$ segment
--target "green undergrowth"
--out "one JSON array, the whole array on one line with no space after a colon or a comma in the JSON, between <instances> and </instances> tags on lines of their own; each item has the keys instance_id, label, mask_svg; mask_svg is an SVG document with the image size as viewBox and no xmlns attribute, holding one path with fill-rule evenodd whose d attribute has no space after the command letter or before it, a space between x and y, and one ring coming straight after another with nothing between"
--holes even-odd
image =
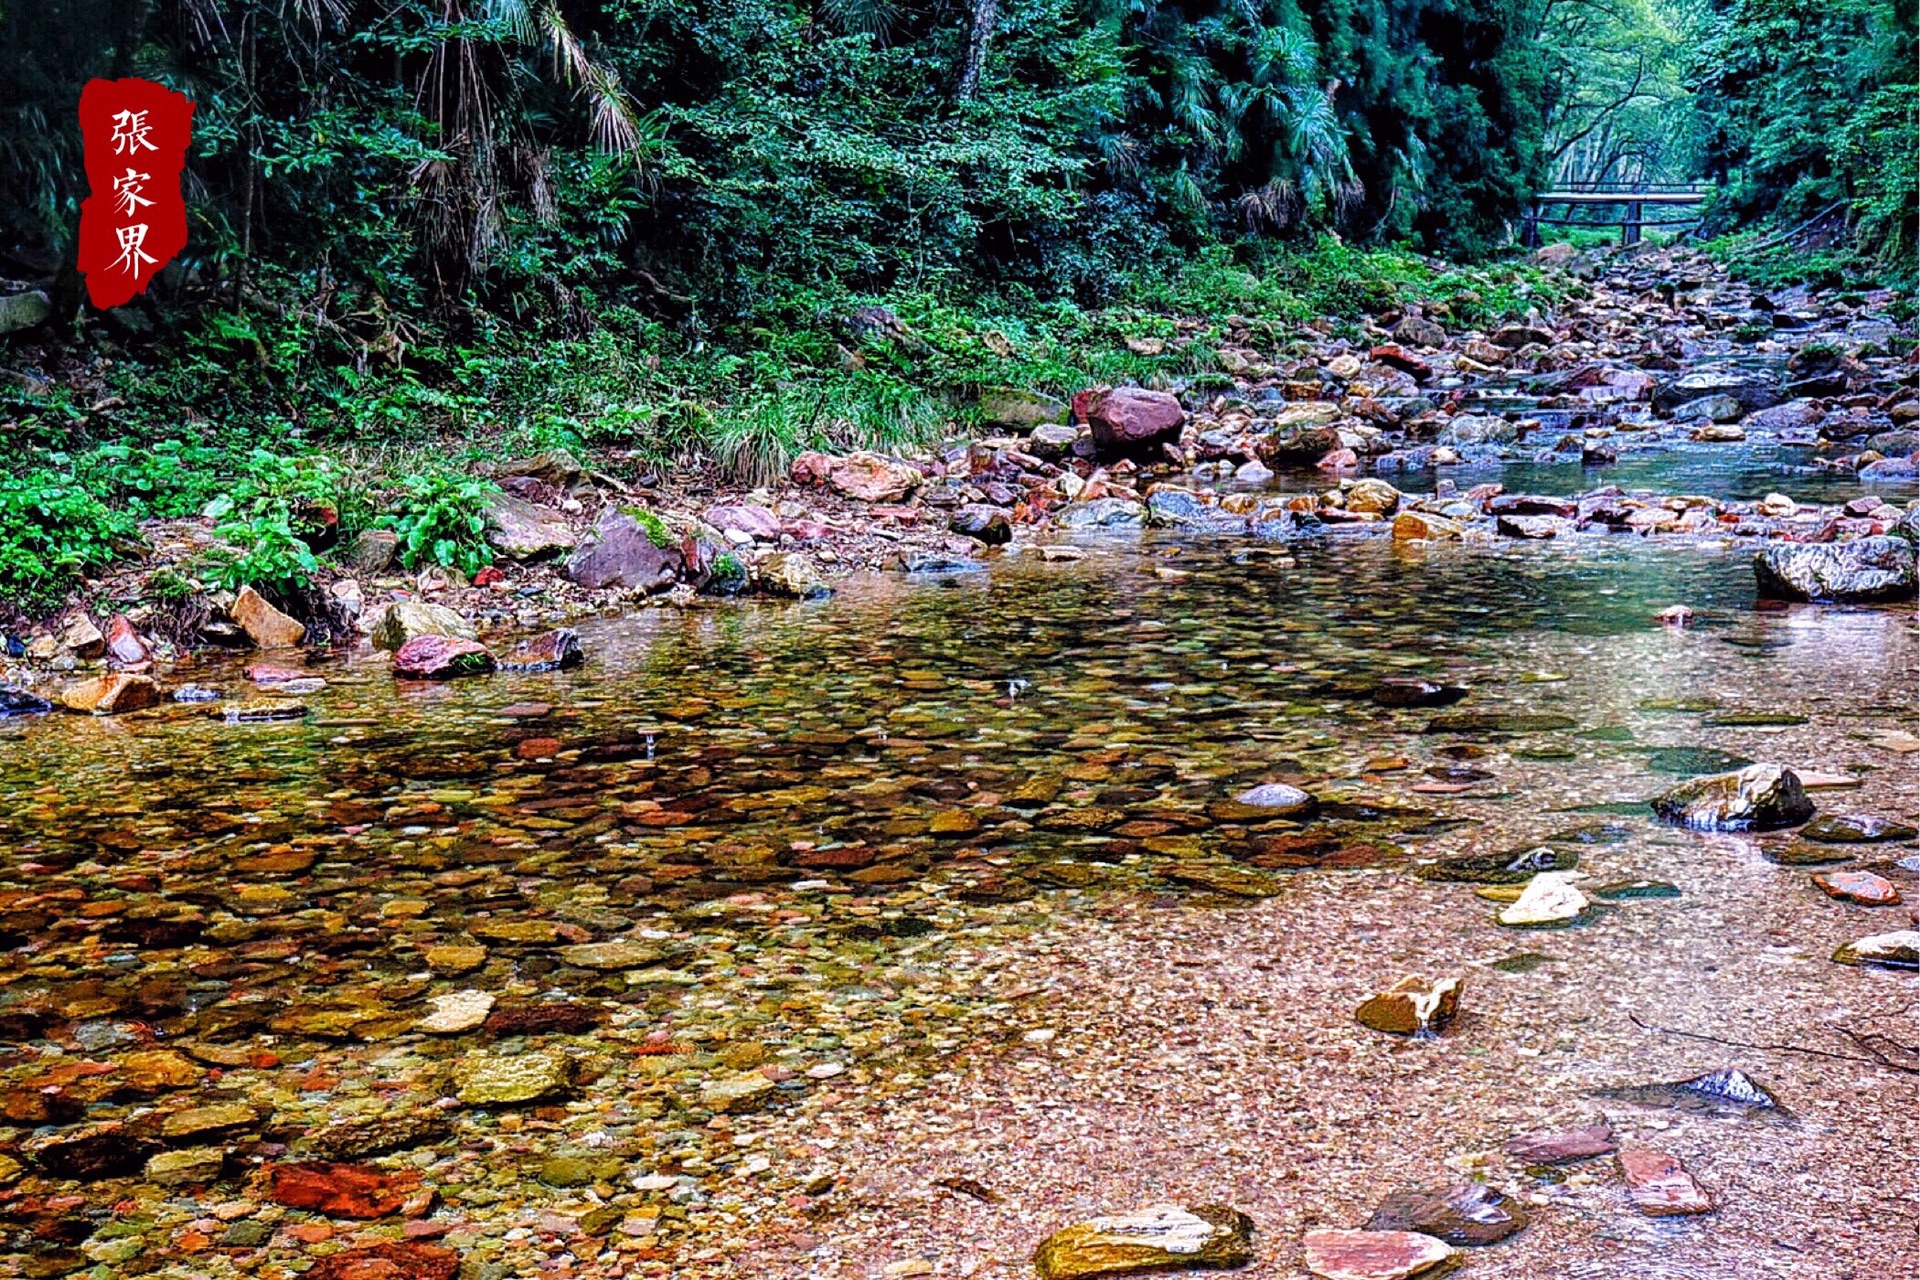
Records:
<instances>
[{"instance_id":1,"label":"green undergrowth","mask_svg":"<svg viewBox=\"0 0 1920 1280\"><path fill-rule=\"evenodd\" d=\"M1099 382L1224 385L1219 351L1238 330L1261 352L1281 352L1326 330L1353 333L1356 319L1417 303L1459 325L1483 325L1557 300L1548 282L1522 266L1450 269L1402 251L1354 249L1329 238L1310 248L1237 259L1226 247L1198 255L1177 271L1143 278L1116 303L1090 308L1009 288L994 296L949 297L930 291L881 298L795 289L777 305L723 321L698 315L667 321L621 307L602 311L583 334L553 338L495 317L461 339L421 340L396 362L373 359L299 323L221 313L196 317L179 339L111 361L92 388L61 381L0 390L0 417L15 442L0 475L0 600L29 613L50 609L81 580L139 549L139 521L209 516L228 549L187 568L188 580L227 589L247 582L287 599L306 589L321 566L323 533L340 548L367 527L394 529L406 568L440 563L472 573L489 562L481 512L496 488L476 475L482 463L549 448L570 448L617 475L709 464L737 481L769 482L803 449L907 448L971 429L979 390L1002 385L1064 396Z\"/></svg>"},{"instance_id":2,"label":"green undergrowth","mask_svg":"<svg viewBox=\"0 0 1920 1280\"><path fill-rule=\"evenodd\" d=\"M1756 231L1723 236L1707 241L1702 248L1725 266L1732 277L1766 289L1781 289L1803 284L1827 290L1850 291L1889 288L1901 295L1894 304L1895 316L1903 321L1913 314L1912 297L1916 288L1916 269L1911 261L1893 263L1861 253L1848 244L1813 250L1797 247L1793 243L1767 244L1768 237Z\"/></svg>"}]
</instances>

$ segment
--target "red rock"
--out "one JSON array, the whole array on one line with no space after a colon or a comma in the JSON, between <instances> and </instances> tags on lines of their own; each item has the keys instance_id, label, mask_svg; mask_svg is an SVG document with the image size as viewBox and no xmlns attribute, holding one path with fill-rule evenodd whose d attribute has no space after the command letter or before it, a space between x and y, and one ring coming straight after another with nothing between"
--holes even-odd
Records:
<instances>
[{"instance_id":1,"label":"red rock","mask_svg":"<svg viewBox=\"0 0 1920 1280\"><path fill-rule=\"evenodd\" d=\"M847 456L834 460L826 476L827 483L835 492L852 499L872 503L891 503L901 500L925 479L919 469L904 462L867 451L857 451Z\"/></svg>"},{"instance_id":2,"label":"red rock","mask_svg":"<svg viewBox=\"0 0 1920 1280\"><path fill-rule=\"evenodd\" d=\"M1369 355L1371 359L1408 373L1418 382L1425 382L1431 379L1433 372L1432 368L1427 362L1396 344L1382 344L1371 349Z\"/></svg>"},{"instance_id":3,"label":"red rock","mask_svg":"<svg viewBox=\"0 0 1920 1280\"><path fill-rule=\"evenodd\" d=\"M1608 1154L1616 1150L1610 1129L1606 1124L1596 1124L1561 1132L1526 1135L1509 1140L1503 1148L1507 1154L1528 1164L1559 1164Z\"/></svg>"},{"instance_id":4,"label":"red rock","mask_svg":"<svg viewBox=\"0 0 1920 1280\"><path fill-rule=\"evenodd\" d=\"M810 451L802 453L795 458L790 469L790 476L796 484L817 486L825 483L835 459L824 453Z\"/></svg>"},{"instance_id":5,"label":"red rock","mask_svg":"<svg viewBox=\"0 0 1920 1280\"><path fill-rule=\"evenodd\" d=\"M269 1171L270 1185L266 1198L281 1205L351 1219L374 1219L398 1213L420 1188L421 1175L415 1170L391 1175L373 1167L322 1162L273 1165Z\"/></svg>"},{"instance_id":6,"label":"red rock","mask_svg":"<svg viewBox=\"0 0 1920 1280\"><path fill-rule=\"evenodd\" d=\"M547 737L525 739L516 744L515 755L522 760L533 760L552 757L563 747L559 739Z\"/></svg>"},{"instance_id":7,"label":"red rock","mask_svg":"<svg viewBox=\"0 0 1920 1280\"><path fill-rule=\"evenodd\" d=\"M367 1247L350 1250L321 1259L305 1275L305 1280L452 1280L459 1268L460 1255L449 1249L419 1242L382 1242Z\"/></svg>"},{"instance_id":8,"label":"red rock","mask_svg":"<svg viewBox=\"0 0 1920 1280\"><path fill-rule=\"evenodd\" d=\"M1840 871L1817 873L1812 876L1813 883L1831 897L1865 906L1888 906L1901 904L1902 899L1895 885L1883 877L1869 871Z\"/></svg>"},{"instance_id":9,"label":"red rock","mask_svg":"<svg viewBox=\"0 0 1920 1280\"><path fill-rule=\"evenodd\" d=\"M1672 1155L1652 1149L1630 1148L1619 1152L1618 1162L1626 1183L1629 1197L1636 1207L1649 1216L1677 1216L1701 1214L1713 1211L1713 1200Z\"/></svg>"},{"instance_id":10,"label":"red rock","mask_svg":"<svg viewBox=\"0 0 1920 1280\"><path fill-rule=\"evenodd\" d=\"M393 674L399 678L439 680L489 672L495 668L494 660L485 647L474 641L435 635L420 635L408 640L393 656Z\"/></svg>"},{"instance_id":11,"label":"red rock","mask_svg":"<svg viewBox=\"0 0 1920 1280\"><path fill-rule=\"evenodd\" d=\"M505 581L505 573L495 565L489 565L481 568L472 580L475 587L487 587Z\"/></svg>"},{"instance_id":12,"label":"red rock","mask_svg":"<svg viewBox=\"0 0 1920 1280\"><path fill-rule=\"evenodd\" d=\"M777 542L781 532L781 521L769 508L753 504L719 504L709 508L705 514L706 523L723 533L739 533L758 541Z\"/></svg>"},{"instance_id":13,"label":"red rock","mask_svg":"<svg viewBox=\"0 0 1920 1280\"><path fill-rule=\"evenodd\" d=\"M107 657L118 667L125 668L143 667L151 661L151 656L145 644L131 622L124 616L116 616L110 621L105 643Z\"/></svg>"},{"instance_id":14,"label":"red rock","mask_svg":"<svg viewBox=\"0 0 1920 1280\"><path fill-rule=\"evenodd\" d=\"M306 670L258 663L249 665L244 670L244 674L247 679L257 684L270 685L309 678L312 673Z\"/></svg>"},{"instance_id":15,"label":"red rock","mask_svg":"<svg viewBox=\"0 0 1920 1280\"><path fill-rule=\"evenodd\" d=\"M1135 387L1094 388L1073 397L1073 413L1089 424L1094 445L1103 455L1157 455L1161 444L1177 444L1187 417L1177 397L1170 393Z\"/></svg>"},{"instance_id":16,"label":"red rock","mask_svg":"<svg viewBox=\"0 0 1920 1280\"><path fill-rule=\"evenodd\" d=\"M1319 458L1315 466L1320 470L1331 471L1352 470L1359 466L1358 454L1350 448L1341 447L1329 451Z\"/></svg>"},{"instance_id":17,"label":"red rock","mask_svg":"<svg viewBox=\"0 0 1920 1280\"><path fill-rule=\"evenodd\" d=\"M1326 1280L1401 1280L1427 1273L1447 1262L1455 1251L1444 1242L1422 1233L1402 1231L1319 1230L1308 1232L1303 1241L1306 1267Z\"/></svg>"}]
</instances>

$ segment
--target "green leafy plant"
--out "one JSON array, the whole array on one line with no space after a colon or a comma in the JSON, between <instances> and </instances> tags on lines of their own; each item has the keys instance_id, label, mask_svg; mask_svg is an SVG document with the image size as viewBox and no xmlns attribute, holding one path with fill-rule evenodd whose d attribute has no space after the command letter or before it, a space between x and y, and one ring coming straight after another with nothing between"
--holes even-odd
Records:
<instances>
[{"instance_id":1,"label":"green leafy plant","mask_svg":"<svg viewBox=\"0 0 1920 1280\"><path fill-rule=\"evenodd\" d=\"M127 513L109 508L91 493L53 471L35 470L20 476L0 476L0 597L26 608L45 609L55 606L77 582L79 574L104 568L120 556L124 544L137 536L136 524Z\"/></svg>"},{"instance_id":2,"label":"green leafy plant","mask_svg":"<svg viewBox=\"0 0 1920 1280\"><path fill-rule=\"evenodd\" d=\"M426 562L454 568L470 576L492 562L492 551L485 539L487 505L501 490L490 481L454 472L434 471L410 475L402 479L400 509L377 520L378 526L392 529L400 536L399 554L403 565L411 570Z\"/></svg>"}]
</instances>

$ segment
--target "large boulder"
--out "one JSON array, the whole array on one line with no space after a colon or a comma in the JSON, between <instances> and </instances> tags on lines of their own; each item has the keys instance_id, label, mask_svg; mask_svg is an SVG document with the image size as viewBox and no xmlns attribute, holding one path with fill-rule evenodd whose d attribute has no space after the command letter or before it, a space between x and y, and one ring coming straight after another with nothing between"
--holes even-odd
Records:
<instances>
[{"instance_id":1,"label":"large boulder","mask_svg":"<svg viewBox=\"0 0 1920 1280\"><path fill-rule=\"evenodd\" d=\"M1761 595L1788 599L1842 602L1907 601L1916 598L1916 544L1902 536L1871 536L1844 543L1814 544L1782 544L1765 548L1756 555L1753 566Z\"/></svg>"},{"instance_id":2,"label":"large boulder","mask_svg":"<svg viewBox=\"0 0 1920 1280\"><path fill-rule=\"evenodd\" d=\"M1655 814L1664 821L1696 829L1730 831L1762 831L1794 826L1808 821L1816 812L1795 772L1778 764L1757 763L1734 772L1698 777L1682 783L1650 802Z\"/></svg>"},{"instance_id":3,"label":"large boulder","mask_svg":"<svg viewBox=\"0 0 1920 1280\"><path fill-rule=\"evenodd\" d=\"M1111 457L1156 455L1163 444L1177 444L1187 417L1174 394L1137 387L1096 388L1074 396L1073 410L1089 424L1094 445L1101 455Z\"/></svg>"},{"instance_id":4,"label":"large boulder","mask_svg":"<svg viewBox=\"0 0 1920 1280\"><path fill-rule=\"evenodd\" d=\"M535 560L572 550L577 544L577 538L560 512L502 493L490 498L485 514L487 524L486 541L498 551L515 560Z\"/></svg>"},{"instance_id":5,"label":"large boulder","mask_svg":"<svg viewBox=\"0 0 1920 1280\"><path fill-rule=\"evenodd\" d=\"M0 297L0 335L31 328L47 321L54 313L48 293L38 290L31 290Z\"/></svg>"},{"instance_id":6,"label":"large boulder","mask_svg":"<svg viewBox=\"0 0 1920 1280\"><path fill-rule=\"evenodd\" d=\"M609 588L649 592L660 591L674 584L683 566L682 555L656 517L643 519L623 511L610 510L602 516L585 542L568 558L564 576L582 587L595 590Z\"/></svg>"},{"instance_id":7,"label":"large boulder","mask_svg":"<svg viewBox=\"0 0 1920 1280\"><path fill-rule=\"evenodd\" d=\"M1749 413L1779 405L1786 397L1777 378L1771 375L1743 369L1721 369L1707 368L1685 375L1661 386L1652 399L1657 411L1670 415L1681 406L1709 397L1725 395L1738 402Z\"/></svg>"},{"instance_id":8,"label":"large boulder","mask_svg":"<svg viewBox=\"0 0 1920 1280\"><path fill-rule=\"evenodd\" d=\"M271 605L250 586L243 586L229 610L230 615L257 647L264 649L296 647L304 637L306 629L304 625Z\"/></svg>"},{"instance_id":9,"label":"large boulder","mask_svg":"<svg viewBox=\"0 0 1920 1280\"><path fill-rule=\"evenodd\" d=\"M377 648L395 652L416 636L435 635L471 640L477 639L477 631L461 614L447 607L414 600L402 600L391 603L373 622L370 635L371 642Z\"/></svg>"},{"instance_id":10,"label":"large boulder","mask_svg":"<svg viewBox=\"0 0 1920 1280\"><path fill-rule=\"evenodd\" d=\"M1422 316L1412 315L1403 319L1392 329L1391 336L1395 342L1417 347L1438 348L1446 344L1446 334L1440 325Z\"/></svg>"},{"instance_id":11,"label":"large boulder","mask_svg":"<svg viewBox=\"0 0 1920 1280\"><path fill-rule=\"evenodd\" d=\"M900 460L865 451L858 451L831 463L825 475L827 486L845 497L872 503L899 502L926 478L919 469Z\"/></svg>"}]
</instances>

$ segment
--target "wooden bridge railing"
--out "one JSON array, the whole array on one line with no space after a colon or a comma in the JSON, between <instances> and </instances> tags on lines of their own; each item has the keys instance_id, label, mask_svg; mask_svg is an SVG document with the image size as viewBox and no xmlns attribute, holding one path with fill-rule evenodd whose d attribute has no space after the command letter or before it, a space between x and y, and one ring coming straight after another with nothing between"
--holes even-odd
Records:
<instances>
[{"instance_id":1,"label":"wooden bridge railing","mask_svg":"<svg viewBox=\"0 0 1920 1280\"><path fill-rule=\"evenodd\" d=\"M1540 242L1540 225L1573 226L1605 225L1571 217L1547 217L1542 210L1547 205L1564 205L1570 214L1576 208L1614 206L1624 210L1620 223L1623 246L1641 243L1643 228L1693 225L1699 221L1698 215L1649 220L1645 215L1646 206L1684 208L1703 204L1712 188L1702 183L1569 183L1535 195L1528 208L1522 228L1522 244L1535 248Z\"/></svg>"}]
</instances>

